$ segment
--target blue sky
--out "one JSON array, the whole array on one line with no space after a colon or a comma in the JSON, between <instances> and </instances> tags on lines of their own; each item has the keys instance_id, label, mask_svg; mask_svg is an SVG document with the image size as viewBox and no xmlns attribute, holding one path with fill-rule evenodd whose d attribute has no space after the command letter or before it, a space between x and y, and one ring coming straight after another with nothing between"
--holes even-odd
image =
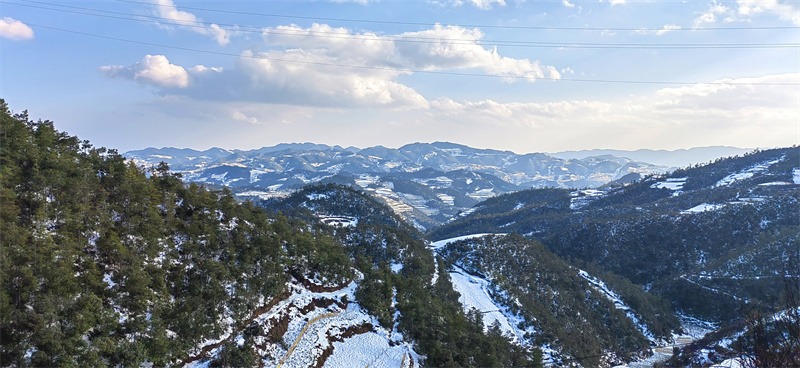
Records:
<instances>
[{"instance_id":1,"label":"blue sky","mask_svg":"<svg viewBox=\"0 0 800 368\"><path fill-rule=\"evenodd\" d=\"M150 146L253 148L285 142L311 142L363 147L378 145L394 147L413 142L447 141L525 153L597 148L638 149L672 149L714 145L749 147L789 146L800 143L800 2L793 0L672 1L624 0L298 1L202 1L198 0L58 1L0 0L0 94L16 112L27 109L32 117L54 120L58 128L99 145L126 151Z\"/></svg>"}]
</instances>

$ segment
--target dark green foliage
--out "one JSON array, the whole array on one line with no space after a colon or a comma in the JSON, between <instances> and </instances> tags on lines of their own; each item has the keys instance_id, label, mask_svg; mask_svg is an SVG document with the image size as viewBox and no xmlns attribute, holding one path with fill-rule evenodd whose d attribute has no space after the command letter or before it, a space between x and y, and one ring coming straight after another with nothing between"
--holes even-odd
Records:
<instances>
[{"instance_id":1,"label":"dark green foliage","mask_svg":"<svg viewBox=\"0 0 800 368\"><path fill-rule=\"evenodd\" d=\"M631 282L627 279L621 276L605 270L594 264L584 264L580 266L591 275L600 279L614 291L618 294L623 301L634 311L642 323L657 337L668 338L673 332L679 328L680 322L673 312L670 304L667 299L662 298L652 293L645 292L642 287Z\"/></svg>"},{"instance_id":2,"label":"dark green foliage","mask_svg":"<svg viewBox=\"0 0 800 368\"><path fill-rule=\"evenodd\" d=\"M277 211L311 221L319 214L356 217L358 221L355 227L332 227L317 225L313 231L332 234L340 239L355 260L355 266L364 276L356 292L358 303L376 317L383 326L391 329L395 323L406 338L415 341L417 352L426 356L425 365L434 367L451 366L480 367L513 366L541 366L541 354L537 349L529 350L512 344L504 337L496 333L484 333L482 323L474 315L466 316L446 273L442 272L437 282L431 286L431 281L436 268L434 256L426 246L421 234L394 214L390 208L371 197L350 187L327 184L308 187L283 200L263 203L269 211ZM391 271L391 264L402 264L402 269L397 274ZM400 311L400 320L395 320L394 311ZM445 265L439 264L440 270L445 270ZM397 305L392 307L393 295Z\"/></svg>"},{"instance_id":3,"label":"dark green foliage","mask_svg":"<svg viewBox=\"0 0 800 368\"><path fill-rule=\"evenodd\" d=\"M310 235L305 224L283 218L272 219L251 203L238 204L229 191L213 192L196 185L185 185L162 164L147 175L114 151L93 146L54 129L52 121L30 121L25 113L12 116L3 101L0 116L0 298L0 362L4 366L137 366L146 361L158 366L179 363L200 341L220 335L228 327L223 316L227 313L235 323L244 320L260 302L282 292L290 269L334 284L352 278L350 258L332 237ZM223 365L252 362L247 349L226 345L220 358Z\"/></svg>"},{"instance_id":4,"label":"dark green foliage","mask_svg":"<svg viewBox=\"0 0 800 368\"><path fill-rule=\"evenodd\" d=\"M431 231L429 237L439 239L474 233L501 233L516 232L539 240L557 255L574 262L591 263L630 280L671 301L676 309L707 320L728 321L741 317L753 306L763 311L773 311L781 288L781 281L775 265L783 262L786 251L796 247L800 237L800 185L793 184L793 169L800 167L800 147L758 151L744 156L718 160L708 165L685 168L661 177L646 177L638 182L612 189L605 195L579 208L569 209L565 191L559 196L557 190L532 190L499 196L477 205L474 213ZM757 174L726 185L716 186L722 178L768 162L773 163ZM655 184L670 178L686 178L681 193L659 188ZM726 204L716 210L696 213L681 213L701 203ZM758 185L782 181L783 185Z\"/></svg>"},{"instance_id":5,"label":"dark green foliage","mask_svg":"<svg viewBox=\"0 0 800 368\"><path fill-rule=\"evenodd\" d=\"M578 275L578 269L570 266L539 244L517 235L508 235L465 240L447 245L442 252L449 264L457 264L468 272L483 275L493 281L496 296L528 321L533 321L537 333L535 337L537 344L550 343L562 348L565 354L575 357L587 357L580 363L591 366L599 365L604 354L611 353L625 361L644 353L649 349L649 343L622 312ZM668 336L679 324L672 318L658 336ZM660 305L656 307L660 313L670 314L669 309ZM645 300L634 291L627 292Z\"/></svg>"}]
</instances>

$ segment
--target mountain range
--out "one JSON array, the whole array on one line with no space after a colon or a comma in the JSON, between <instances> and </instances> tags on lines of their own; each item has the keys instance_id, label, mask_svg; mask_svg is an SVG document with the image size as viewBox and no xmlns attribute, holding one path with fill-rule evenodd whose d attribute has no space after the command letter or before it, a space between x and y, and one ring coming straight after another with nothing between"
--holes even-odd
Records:
<instances>
[{"instance_id":1,"label":"mountain range","mask_svg":"<svg viewBox=\"0 0 800 368\"><path fill-rule=\"evenodd\" d=\"M800 361L800 247L800 146L765 150L666 171L638 172L654 166L612 157L562 160L539 154L519 155L503 151L477 150L447 143L415 144L396 150L379 147L364 149L289 144L252 151L160 149L129 159L112 149L98 148L55 129L51 121L30 121L26 114L12 115L0 99L0 345L0 366L172 366L195 367L256 366L278 367L423 366L476 367L499 366L710 366L717 363L759 366L797 366ZM434 211L425 198L434 198L459 212ZM282 187L258 189L274 178ZM603 175L602 183L583 186Z\"/></svg>"},{"instance_id":2,"label":"mountain range","mask_svg":"<svg viewBox=\"0 0 800 368\"><path fill-rule=\"evenodd\" d=\"M741 155L753 150L749 148L741 148L726 146L712 146L710 147L696 147L687 149L667 150L654 150L650 149L628 150L598 149L575 151L565 151L550 153L547 154L557 158L568 159L582 159L588 157L610 155L620 157L625 157L637 161L675 168L680 168L700 164L704 164L715 160L719 158Z\"/></svg>"},{"instance_id":3,"label":"mountain range","mask_svg":"<svg viewBox=\"0 0 800 368\"><path fill-rule=\"evenodd\" d=\"M483 200L499 194L536 187L582 188L599 186L615 180L634 180L642 176L666 171L668 167L660 166L609 155L576 159L562 159L539 153L521 154L505 151L478 149L446 142L411 144L395 149L379 146L361 149L308 143L286 144L246 151L229 151L217 148L201 151L171 148L153 148L126 152L125 156L142 166L153 167L163 161L174 171L182 174L185 180L218 187L229 187L238 197L263 199L285 196L305 185L321 182L330 182L348 185L357 185L379 197L420 228L429 228L445 222Z\"/></svg>"}]
</instances>

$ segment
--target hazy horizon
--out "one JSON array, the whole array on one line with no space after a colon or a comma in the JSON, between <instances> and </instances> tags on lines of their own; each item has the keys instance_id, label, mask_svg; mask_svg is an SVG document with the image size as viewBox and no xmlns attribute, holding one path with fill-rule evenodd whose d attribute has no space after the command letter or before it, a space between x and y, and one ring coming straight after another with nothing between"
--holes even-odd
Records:
<instances>
[{"instance_id":1,"label":"hazy horizon","mask_svg":"<svg viewBox=\"0 0 800 368\"><path fill-rule=\"evenodd\" d=\"M344 146L400 146L410 142L452 141L471 146L523 152L554 152L605 147L612 149L678 149L701 146L782 147L800 143L800 8L795 1L644 2L619 0L538 2L494 0L397 2L359 1L269 2L201 2L154 0L77 3L4 2L0 24L2 63L0 93L14 111L29 110L31 117L53 120L60 129L100 145L125 151L146 146L221 147L253 148L295 141L312 141Z\"/></svg>"}]
</instances>

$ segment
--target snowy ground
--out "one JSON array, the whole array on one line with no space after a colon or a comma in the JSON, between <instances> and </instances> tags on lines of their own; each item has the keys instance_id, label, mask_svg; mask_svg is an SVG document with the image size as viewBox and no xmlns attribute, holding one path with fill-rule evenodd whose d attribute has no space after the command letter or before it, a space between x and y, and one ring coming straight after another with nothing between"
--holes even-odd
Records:
<instances>
[{"instance_id":1,"label":"snowy ground","mask_svg":"<svg viewBox=\"0 0 800 368\"><path fill-rule=\"evenodd\" d=\"M570 193L570 210L578 210L584 207L594 200L602 197L605 193L604 191L593 189L582 190L574 191Z\"/></svg>"},{"instance_id":2,"label":"snowy ground","mask_svg":"<svg viewBox=\"0 0 800 368\"><path fill-rule=\"evenodd\" d=\"M457 241L476 238L493 235L499 235L497 236L508 235L503 233L483 233L479 234L473 234L462 236L441 240L434 242L430 244L430 248L436 250L449 244Z\"/></svg>"},{"instance_id":3,"label":"snowy ground","mask_svg":"<svg viewBox=\"0 0 800 368\"><path fill-rule=\"evenodd\" d=\"M337 227L355 227L358 223L358 218L349 216L333 215L325 215L317 214L317 216L321 222L327 225Z\"/></svg>"},{"instance_id":4,"label":"snowy ground","mask_svg":"<svg viewBox=\"0 0 800 368\"><path fill-rule=\"evenodd\" d=\"M649 329L640 321L631 308L622 301L618 294L613 291L601 280L588 274L587 271L579 270L579 275L590 283L594 288L608 299L614 304L616 309L623 310L634 325L647 339L653 343L657 342L655 337Z\"/></svg>"},{"instance_id":5,"label":"snowy ground","mask_svg":"<svg viewBox=\"0 0 800 368\"><path fill-rule=\"evenodd\" d=\"M720 209L724 207L724 204L715 204L703 203L686 210L679 212L682 214L688 214L699 213L709 211L715 211Z\"/></svg>"},{"instance_id":6,"label":"snowy ground","mask_svg":"<svg viewBox=\"0 0 800 368\"><path fill-rule=\"evenodd\" d=\"M333 342L334 352L325 362L324 367L336 368L340 367L344 368L355 367L395 368L399 367L403 368L412 366L411 360L414 356L408 352L407 346L400 345L394 346L390 346L386 337L374 332L357 335L347 339L343 342ZM419 363L415 360L413 364Z\"/></svg>"},{"instance_id":7,"label":"snowy ground","mask_svg":"<svg viewBox=\"0 0 800 368\"><path fill-rule=\"evenodd\" d=\"M412 345L404 341L401 334L381 327L376 318L366 313L355 301L356 281L352 281L339 290L319 292L310 291L296 280L286 285L290 295L276 303L268 310L256 316L252 322L260 327L262 331L286 330L278 341L265 336L255 336L256 353L265 367L314 367L326 351L332 353L324 362L325 367L351 367L368 365L372 367L409 367L420 364L420 357L413 349ZM185 367L200 368L208 367L211 359L219 354L220 349L212 344L228 339L244 342L242 331L228 331L220 338L206 341L192 350L196 353L204 349L210 349L206 357L190 363Z\"/></svg>"},{"instance_id":8,"label":"snowy ground","mask_svg":"<svg viewBox=\"0 0 800 368\"><path fill-rule=\"evenodd\" d=\"M673 191L673 196L681 195L683 186L688 178L686 177L681 178L669 178L664 181L657 182L652 185L651 184L651 188L659 189L664 188Z\"/></svg>"},{"instance_id":9,"label":"snowy ground","mask_svg":"<svg viewBox=\"0 0 800 368\"><path fill-rule=\"evenodd\" d=\"M715 187L727 186L737 181L747 179L752 177L756 174L767 170L770 166L783 160L785 156L779 158L775 160L764 162L760 164L756 165L737 173L731 174L720 180L716 183Z\"/></svg>"},{"instance_id":10,"label":"snowy ground","mask_svg":"<svg viewBox=\"0 0 800 368\"><path fill-rule=\"evenodd\" d=\"M472 309L477 309L482 315L484 325L486 329L496 322L498 323L503 334L511 337L513 341L520 343L526 340L524 336L526 331L521 330L517 327L523 318L514 315L509 310L509 308L494 301L489 292L489 287L490 283L485 279L469 274L462 269L456 266L449 274L451 278L454 289L460 294L459 301L463 306L466 312Z\"/></svg>"}]
</instances>

